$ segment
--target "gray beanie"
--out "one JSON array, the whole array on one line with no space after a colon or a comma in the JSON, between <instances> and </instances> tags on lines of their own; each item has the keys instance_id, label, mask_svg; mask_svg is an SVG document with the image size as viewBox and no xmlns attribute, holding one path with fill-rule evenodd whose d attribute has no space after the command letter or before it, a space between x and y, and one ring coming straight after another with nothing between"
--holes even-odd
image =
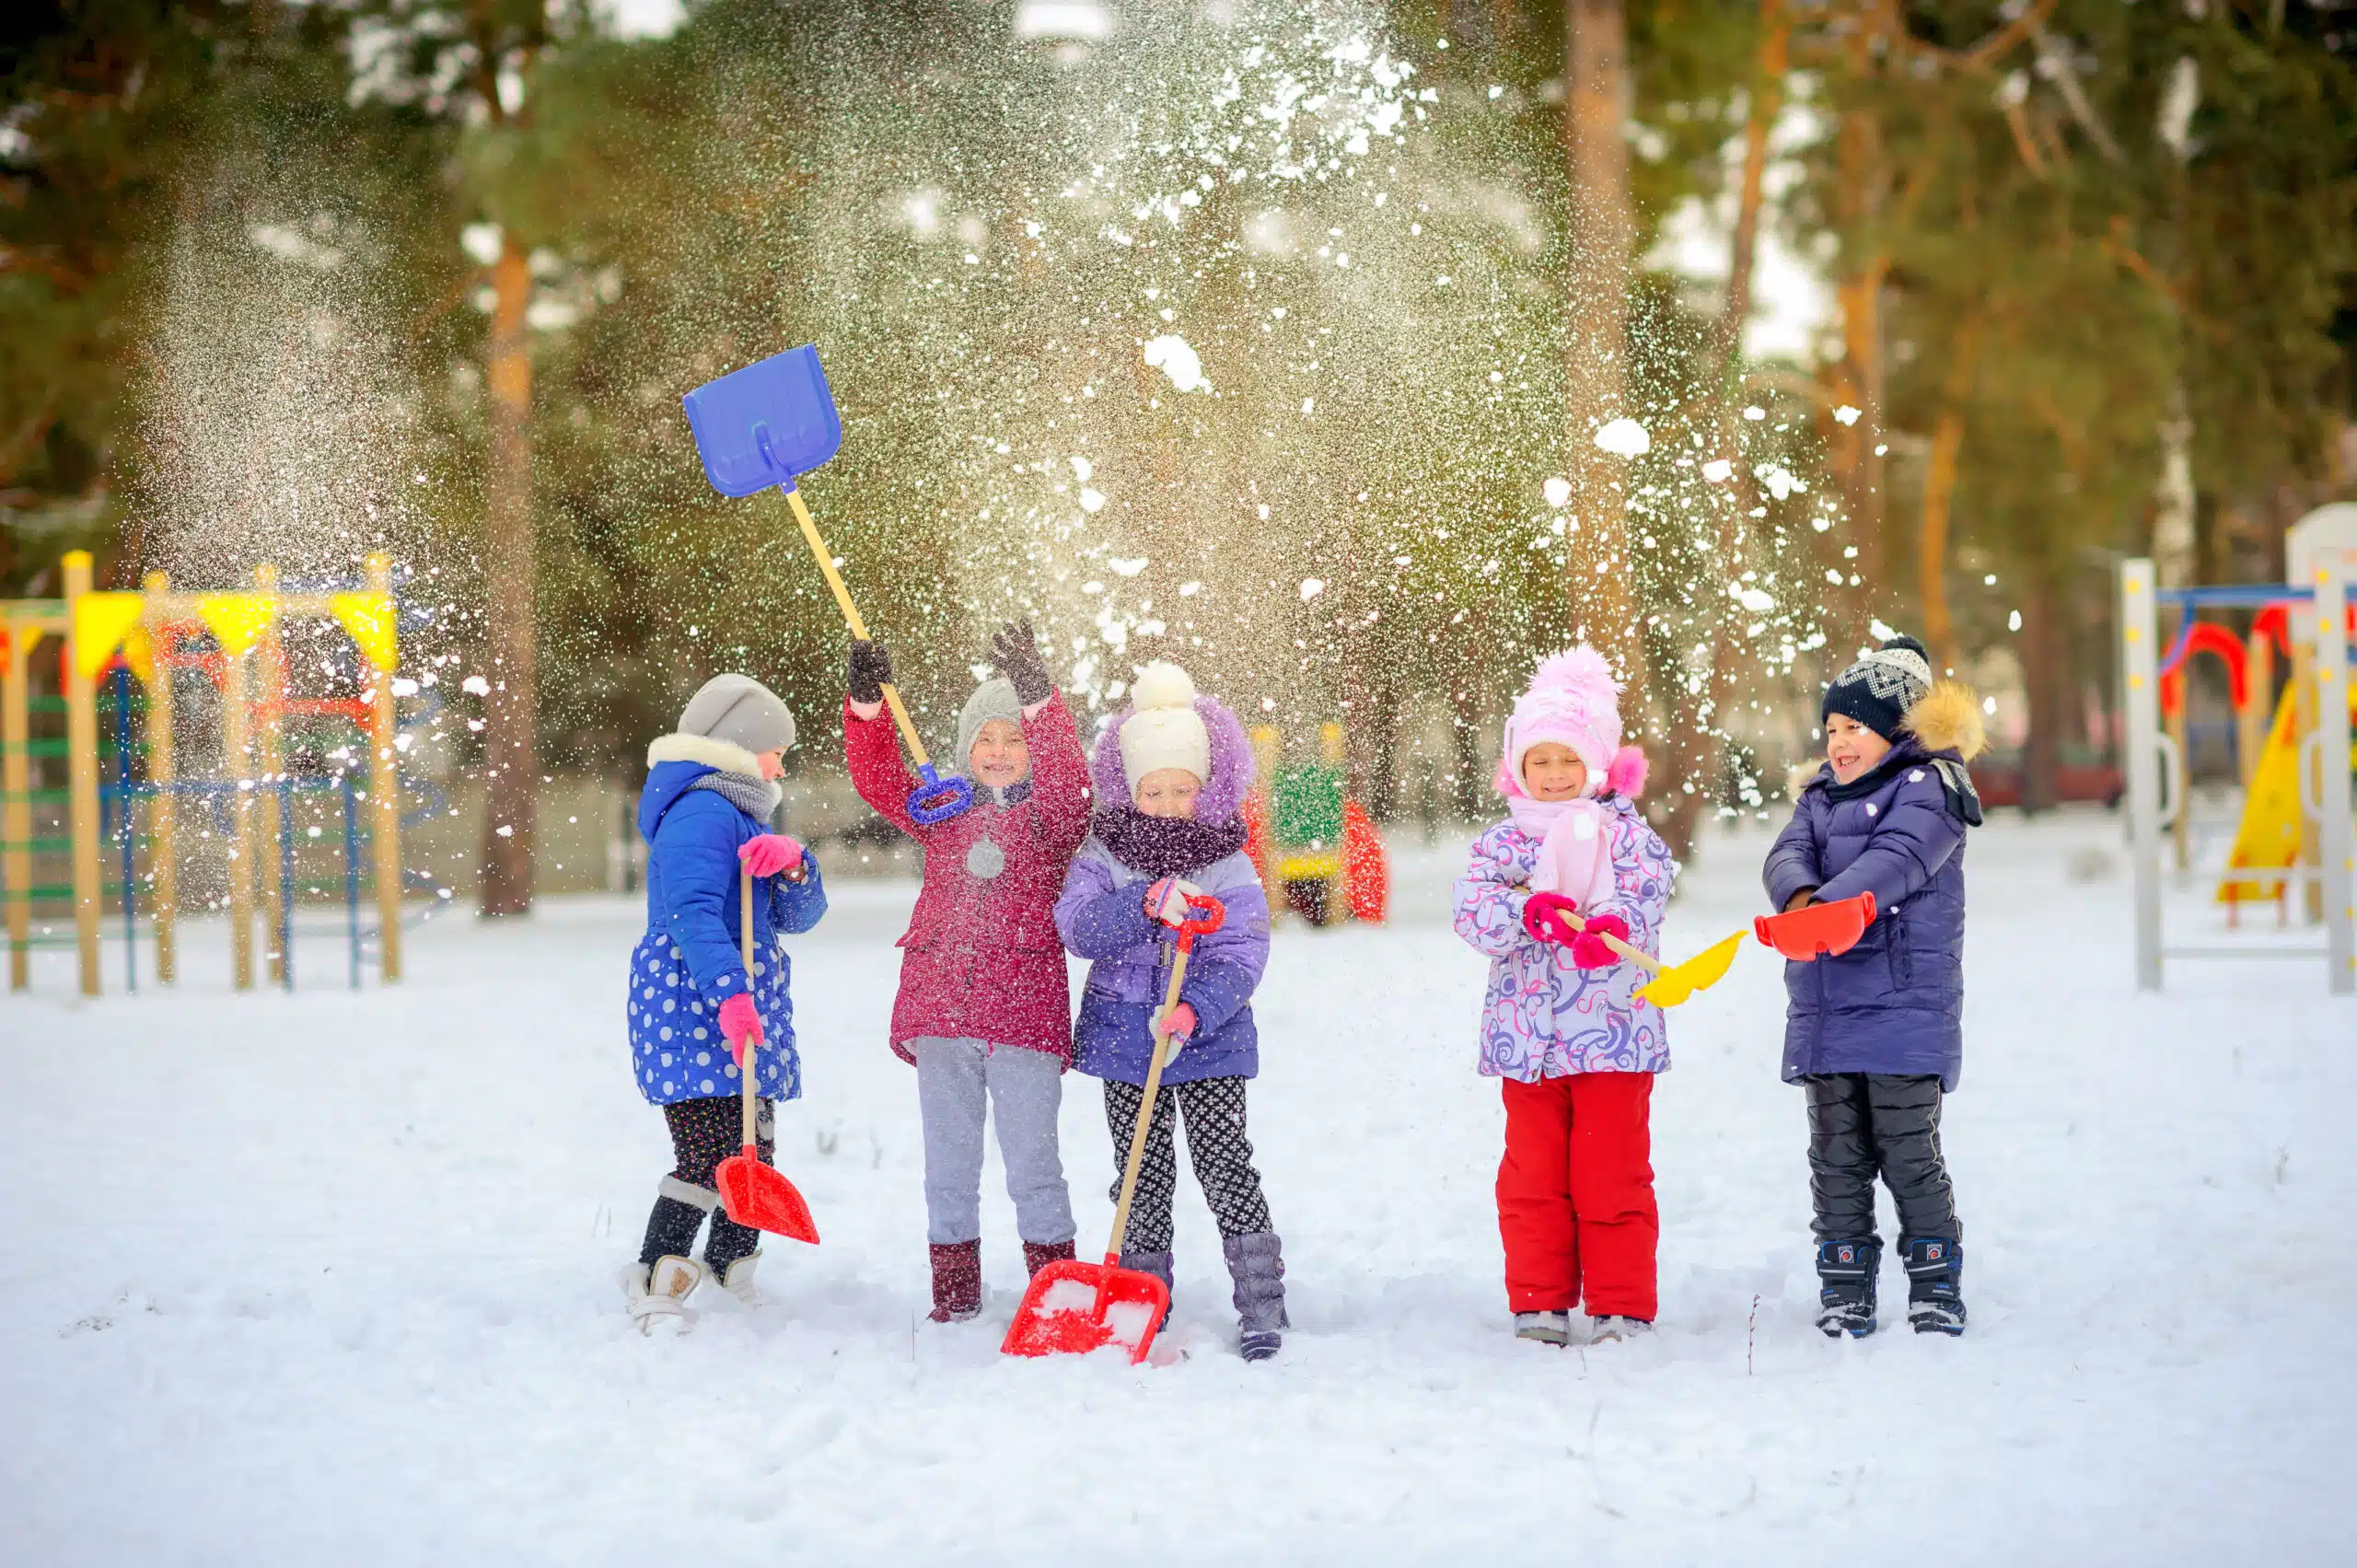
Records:
<instances>
[{"instance_id":1,"label":"gray beanie","mask_svg":"<svg viewBox=\"0 0 2357 1568\"><path fill-rule=\"evenodd\" d=\"M960 713L955 767L960 773L970 770L970 752L983 727L993 719L1003 719L1020 726L1023 709L1011 680L997 676L978 685Z\"/></svg>"},{"instance_id":2,"label":"gray beanie","mask_svg":"<svg viewBox=\"0 0 2357 1568\"><path fill-rule=\"evenodd\" d=\"M784 702L761 683L743 674L727 673L714 677L697 691L680 715L678 733L722 740L755 754L789 749L795 743L795 722Z\"/></svg>"}]
</instances>

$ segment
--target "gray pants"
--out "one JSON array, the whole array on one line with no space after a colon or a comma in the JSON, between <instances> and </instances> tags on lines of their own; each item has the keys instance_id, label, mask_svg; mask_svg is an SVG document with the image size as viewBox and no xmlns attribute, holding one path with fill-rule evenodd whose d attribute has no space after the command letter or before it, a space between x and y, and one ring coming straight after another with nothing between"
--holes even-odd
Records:
<instances>
[{"instance_id":1,"label":"gray pants","mask_svg":"<svg viewBox=\"0 0 2357 1568\"><path fill-rule=\"evenodd\" d=\"M922 1037L907 1042L916 1062L924 1145L929 1240L937 1245L972 1241L981 1235L980 1196L986 1103L994 1108L999 1145L1022 1241L1050 1245L1074 1239L1075 1226L1059 1153L1058 1132L1062 1064L1051 1054L1025 1048L988 1045L976 1040Z\"/></svg>"}]
</instances>

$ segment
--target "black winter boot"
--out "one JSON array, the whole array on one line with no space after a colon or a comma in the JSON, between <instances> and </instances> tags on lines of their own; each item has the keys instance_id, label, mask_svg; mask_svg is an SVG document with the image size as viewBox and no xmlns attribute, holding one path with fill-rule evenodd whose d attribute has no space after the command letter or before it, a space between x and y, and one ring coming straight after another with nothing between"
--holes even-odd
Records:
<instances>
[{"instance_id":1,"label":"black winter boot","mask_svg":"<svg viewBox=\"0 0 2357 1568\"><path fill-rule=\"evenodd\" d=\"M1882 1245L1877 1237L1824 1240L1819 1245L1816 1265L1821 1280L1820 1308L1816 1326L1829 1338L1850 1337L1862 1338L1876 1330L1876 1285Z\"/></svg>"},{"instance_id":2,"label":"black winter boot","mask_svg":"<svg viewBox=\"0 0 2357 1568\"><path fill-rule=\"evenodd\" d=\"M1917 1333L1942 1333L1959 1337L1965 1330L1967 1312L1960 1294L1961 1248L1957 1240L1943 1237L1903 1238L1906 1269L1910 1278L1909 1319Z\"/></svg>"}]
</instances>

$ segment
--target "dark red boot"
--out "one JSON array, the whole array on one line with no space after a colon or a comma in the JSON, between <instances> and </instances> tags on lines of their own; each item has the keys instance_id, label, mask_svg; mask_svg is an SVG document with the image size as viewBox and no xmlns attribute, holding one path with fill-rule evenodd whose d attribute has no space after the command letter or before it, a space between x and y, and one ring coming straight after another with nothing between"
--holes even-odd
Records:
<instances>
[{"instance_id":1,"label":"dark red boot","mask_svg":"<svg viewBox=\"0 0 2357 1568\"><path fill-rule=\"evenodd\" d=\"M930 1317L933 1321L944 1323L970 1320L980 1314L981 1300L979 1238L968 1242L930 1245L934 1305Z\"/></svg>"},{"instance_id":2,"label":"dark red boot","mask_svg":"<svg viewBox=\"0 0 2357 1568\"><path fill-rule=\"evenodd\" d=\"M1026 1241L1022 1244L1028 1275L1035 1275L1049 1263L1061 1260L1072 1260L1076 1257L1075 1244L1072 1239L1061 1243L1044 1244Z\"/></svg>"}]
</instances>

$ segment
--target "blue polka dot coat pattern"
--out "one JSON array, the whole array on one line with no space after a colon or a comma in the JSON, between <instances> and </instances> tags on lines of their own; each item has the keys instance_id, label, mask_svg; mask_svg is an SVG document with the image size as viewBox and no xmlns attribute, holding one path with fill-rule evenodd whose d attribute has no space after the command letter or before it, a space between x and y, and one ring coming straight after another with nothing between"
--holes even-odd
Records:
<instances>
[{"instance_id":1,"label":"blue polka dot coat pattern","mask_svg":"<svg viewBox=\"0 0 2357 1568\"><path fill-rule=\"evenodd\" d=\"M740 1079L717 1023L720 1004L749 987L737 939L741 914L737 847L769 828L714 791L691 787L714 768L702 762L661 761L650 772L639 807L639 828L650 846L646 876L648 928L632 953L626 1011L637 1086L656 1105L741 1092ZM811 930L825 912L827 901L816 859L806 855L799 883L781 875L755 880L754 970L749 981L766 1038L758 1053L757 1091L766 1098L792 1099L801 1093L790 993L790 966L783 938Z\"/></svg>"}]
</instances>

